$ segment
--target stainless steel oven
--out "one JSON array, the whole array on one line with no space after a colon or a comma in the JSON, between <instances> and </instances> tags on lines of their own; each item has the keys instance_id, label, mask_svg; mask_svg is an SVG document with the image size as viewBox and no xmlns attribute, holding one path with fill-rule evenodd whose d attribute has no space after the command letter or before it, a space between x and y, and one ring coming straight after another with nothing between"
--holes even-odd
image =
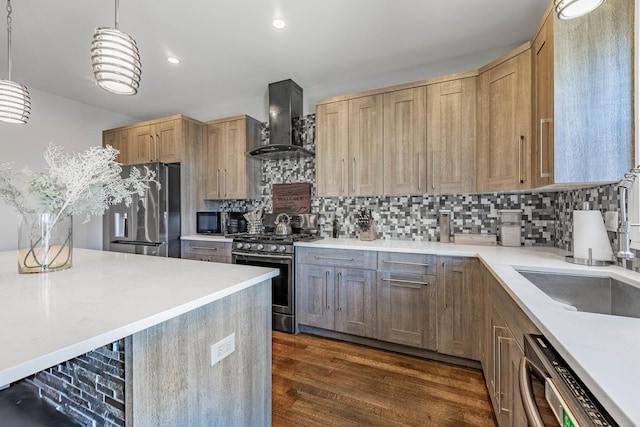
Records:
<instances>
[{"instance_id":1,"label":"stainless steel oven","mask_svg":"<svg viewBox=\"0 0 640 427\"><path fill-rule=\"evenodd\" d=\"M526 415L530 426L535 427L557 426L570 427L589 427L594 426L605 427L618 425L595 398L543 335L525 335L525 354L521 361L519 373L520 391Z\"/></svg>"},{"instance_id":2,"label":"stainless steel oven","mask_svg":"<svg viewBox=\"0 0 640 427\"><path fill-rule=\"evenodd\" d=\"M295 329L294 318L294 303L295 299L294 292L294 269L293 254L270 254L246 253L235 250L232 253L232 263L237 264L266 267L280 269L280 275L272 279L272 329L285 332L293 333Z\"/></svg>"}]
</instances>

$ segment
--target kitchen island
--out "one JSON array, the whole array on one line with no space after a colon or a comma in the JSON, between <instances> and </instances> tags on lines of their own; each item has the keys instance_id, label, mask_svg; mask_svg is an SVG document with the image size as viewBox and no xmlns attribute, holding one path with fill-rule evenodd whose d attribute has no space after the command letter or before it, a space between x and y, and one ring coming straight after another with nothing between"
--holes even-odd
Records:
<instances>
[{"instance_id":1,"label":"kitchen island","mask_svg":"<svg viewBox=\"0 0 640 427\"><path fill-rule=\"evenodd\" d=\"M0 387L127 336L126 377L126 403L127 425L237 425L245 423L259 425L269 423L271 407L271 279L278 271L270 269L77 249L74 253L74 266L67 270L44 274L18 275L15 251L0 252L0 337L4 348L0 355ZM235 351L212 367L211 361L211 345L235 333Z\"/></svg>"},{"instance_id":2,"label":"kitchen island","mask_svg":"<svg viewBox=\"0 0 640 427\"><path fill-rule=\"evenodd\" d=\"M556 248L542 247L529 247L513 248L498 246L479 246L403 240L385 240L363 241L343 238L337 239L326 238L320 241L295 243L300 247L346 250L389 252L412 254L429 254L443 256L478 258L498 282L560 354L605 408L621 426L640 425L640 393L637 386L640 382L640 368L637 362L640 352L640 319L636 318L567 310L565 306L556 302L520 274L516 270L541 271L596 276L609 276L640 287L640 274L620 267L588 267L567 263L564 259L565 251Z\"/></svg>"}]
</instances>

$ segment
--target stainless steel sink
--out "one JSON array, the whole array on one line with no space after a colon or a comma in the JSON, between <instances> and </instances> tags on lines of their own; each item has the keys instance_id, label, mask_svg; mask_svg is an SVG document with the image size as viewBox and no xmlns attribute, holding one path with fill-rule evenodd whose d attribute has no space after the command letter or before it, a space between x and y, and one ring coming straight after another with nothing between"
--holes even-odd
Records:
<instances>
[{"instance_id":1,"label":"stainless steel sink","mask_svg":"<svg viewBox=\"0 0 640 427\"><path fill-rule=\"evenodd\" d=\"M579 311L629 317L640 318L640 288L610 277L586 276L574 275L551 272L545 272L518 270L517 271L555 301L565 304L567 309L575 309Z\"/></svg>"}]
</instances>

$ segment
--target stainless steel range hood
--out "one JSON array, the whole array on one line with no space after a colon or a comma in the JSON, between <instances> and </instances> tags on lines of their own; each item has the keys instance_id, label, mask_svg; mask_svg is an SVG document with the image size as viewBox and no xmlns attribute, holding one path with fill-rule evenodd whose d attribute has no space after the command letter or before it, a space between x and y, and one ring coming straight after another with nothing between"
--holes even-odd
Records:
<instances>
[{"instance_id":1,"label":"stainless steel range hood","mask_svg":"<svg viewBox=\"0 0 640 427\"><path fill-rule=\"evenodd\" d=\"M303 147L301 119L303 107L302 103L303 95L303 89L293 81L291 79L269 84L269 143L255 148L247 152L247 156L261 159L272 160L307 157L314 156L314 152L308 150Z\"/></svg>"}]
</instances>

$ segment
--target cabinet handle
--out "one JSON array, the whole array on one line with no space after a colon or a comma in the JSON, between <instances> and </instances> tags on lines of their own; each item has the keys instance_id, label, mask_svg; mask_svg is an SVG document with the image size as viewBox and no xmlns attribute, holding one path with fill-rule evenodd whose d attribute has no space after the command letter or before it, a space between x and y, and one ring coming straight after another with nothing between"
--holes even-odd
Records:
<instances>
[{"instance_id":1,"label":"cabinet handle","mask_svg":"<svg viewBox=\"0 0 640 427\"><path fill-rule=\"evenodd\" d=\"M155 160L159 160L159 156L158 153L159 149L158 147L161 143L160 137L159 134L156 134L155 142L154 146L155 150Z\"/></svg>"},{"instance_id":2,"label":"cabinet handle","mask_svg":"<svg viewBox=\"0 0 640 427\"><path fill-rule=\"evenodd\" d=\"M150 142L148 150L148 155L149 161L152 161L153 159L151 153L152 146L154 146L154 139L153 135L149 135L150 139Z\"/></svg>"},{"instance_id":3,"label":"cabinet handle","mask_svg":"<svg viewBox=\"0 0 640 427\"><path fill-rule=\"evenodd\" d=\"M501 356L502 348L501 350L503 340L507 341L511 341L511 338L501 337L503 336L498 336L498 368L499 366L498 375L498 391L497 395L499 412L502 413L502 412L509 413L511 409L503 408L502 404L502 400L503 392L501 387L502 385L501 381L502 379L502 363Z\"/></svg>"},{"instance_id":4,"label":"cabinet handle","mask_svg":"<svg viewBox=\"0 0 640 427\"><path fill-rule=\"evenodd\" d=\"M418 154L418 160L417 158L418 164L418 172L417 170L418 176L417 174L418 189L420 192L421 188L421 164L420 160L422 155L422 153L420 150Z\"/></svg>"},{"instance_id":5,"label":"cabinet handle","mask_svg":"<svg viewBox=\"0 0 640 427\"><path fill-rule=\"evenodd\" d=\"M447 289L446 270L446 264L444 261L442 264L443 270L443 274L444 292L443 290L444 298L444 308L446 308L448 307L447 300Z\"/></svg>"},{"instance_id":6,"label":"cabinet handle","mask_svg":"<svg viewBox=\"0 0 640 427\"><path fill-rule=\"evenodd\" d=\"M322 256L317 256L317 255L313 257L316 259L334 260L345 261L354 261L354 258L344 258L340 257Z\"/></svg>"},{"instance_id":7,"label":"cabinet handle","mask_svg":"<svg viewBox=\"0 0 640 427\"><path fill-rule=\"evenodd\" d=\"M542 178L551 176L549 172L544 172L543 169L543 130L544 124L549 124L551 123L551 119L546 118L548 119L541 119L540 122L540 139L539 137L540 143L540 177Z\"/></svg>"},{"instance_id":8,"label":"cabinet handle","mask_svg":"<svg viewBox=\"0 0 640 427\"><path fill-rule=\"evenodd\" d=\"M429 283L428 282L424 282L407 280L399 279L387 278L383 278L380 280L388 282L394 282L411 284L424 285L429 285Z\"/></svg>"},{"instance_id":9,"label":"cabinet handle","mask_svg":"<svg viewBox=\"0 0 640 427\"><path fill-rule=\"evenodd\" d=\"M354 156L353 161L352 180L353 181L352 188L353 195L355 195L356 191L356 179L358 175L356 173L356 159Z\"/></svg>"},{"instance_id":10,"label":"cabinet handle","mask_svg":"<svg viewBox=\"0 0 640 427\"><path fill-rule=\"evenodd\" d=\"M497 373L496 364L496 355L494 354L492 359L493 363L493 378L491 382L494 388L494 394L497 398L497 393L496 391L498 387L496 383L496 371ZM493 334L492 332L492 351L493 353L496 349L496 344L497 330L501 330L506 328L494 325L492 327Z\"/></svg>"},{"instance_id":11,"label":"cabinet handle","mask_svg":"<svg viewBox=\"0 0 640 427\"><path fill-rule=\"evenodd\" d=\"M342 273L340 272L338 273L337 290L337 295L338 307L338 311L340 311L342 310L340 297L340 289L342 278Z\"/></svg>"},{"instance_id":12,"label":"cabinet handle","mask_svg":"<svg viewBox=\"0 0 640 427\"><path fill-rule=\"evenodd\" d=\"M330 308L328 296L328 288L329 276L330 272L326 270L325 275L325 291L326 309L329 310L330 310Z\"/></svg>"},{"instance_id":13,"label":"cabinet handle","mask_svg":"<svg viewBox=\"0 0 640 427\"><path fill-rule=\"evenodd\" d=\"M525 137L521 134L519 141L519 181L522 185L524 183L523 166L524 161L523 158L523 154L524 150L523 147L525 143Z\"/></svg>"},{"instance_id":14,"label":"cabinet handle","mask_svg":"<svg viewBox=\"0 0 640 427\"><path fill-rule=\"evenodd\" d=\"M219 198L220 194L220 175L220 169L217 169L216 174L216 185L217 183L216 193Z\"/></svg>"},{"instance_id":15,"label":"cabinet handle","mask_svg":"<svg viewBox=\"0 0 640 427\"><path fill-rule=\"evenodd\" d=\"M405 265L418 266L422 266L426 268L430 267L428 263L403 262L403 261L382 260L383 263L394 264Z\"/></svg>"},{"instance_id":16,"label":"cabinet handle","mask_svg":"<svg viewBox=\"0 0 640 427\"><path fill-rule=\"evenodd\" d=\"M345 158L341 159L341 188L340 192L343 193L344 193L344 176L345 162Z\"/></svg>"},{"instance_id":17,"label":"cabinet handle","mask_svg":"<svg viewBox=\"0 0 640 427\"><path fill-rule=\"evenodd\" d=\"M435 173L436 167L436 151L432 152L432 189L435 190L436 186L435 187L436 177L436 171Z\"/></svg>"},{"instance_id":18,"label":"cabinet handle","mask_svg":"<svg viewBox=\"0 0 640 427\"><path fill-rule=\"evenodd\" d=\"M227 170L225 167L224 172L224 196L226 199L227 195Z\"/></svg>"},{"instance_id":19,"label":"cabinet handle","mask_svg":"<svg viewBox=\"0 0 640 427\"><path fill-rule=\"evenodd\" d=\"M198 249L203 250L216 251L219 249L217 248L208 247L202 246L192 246L192 249Z\"/></svg>"}]
</instances>

